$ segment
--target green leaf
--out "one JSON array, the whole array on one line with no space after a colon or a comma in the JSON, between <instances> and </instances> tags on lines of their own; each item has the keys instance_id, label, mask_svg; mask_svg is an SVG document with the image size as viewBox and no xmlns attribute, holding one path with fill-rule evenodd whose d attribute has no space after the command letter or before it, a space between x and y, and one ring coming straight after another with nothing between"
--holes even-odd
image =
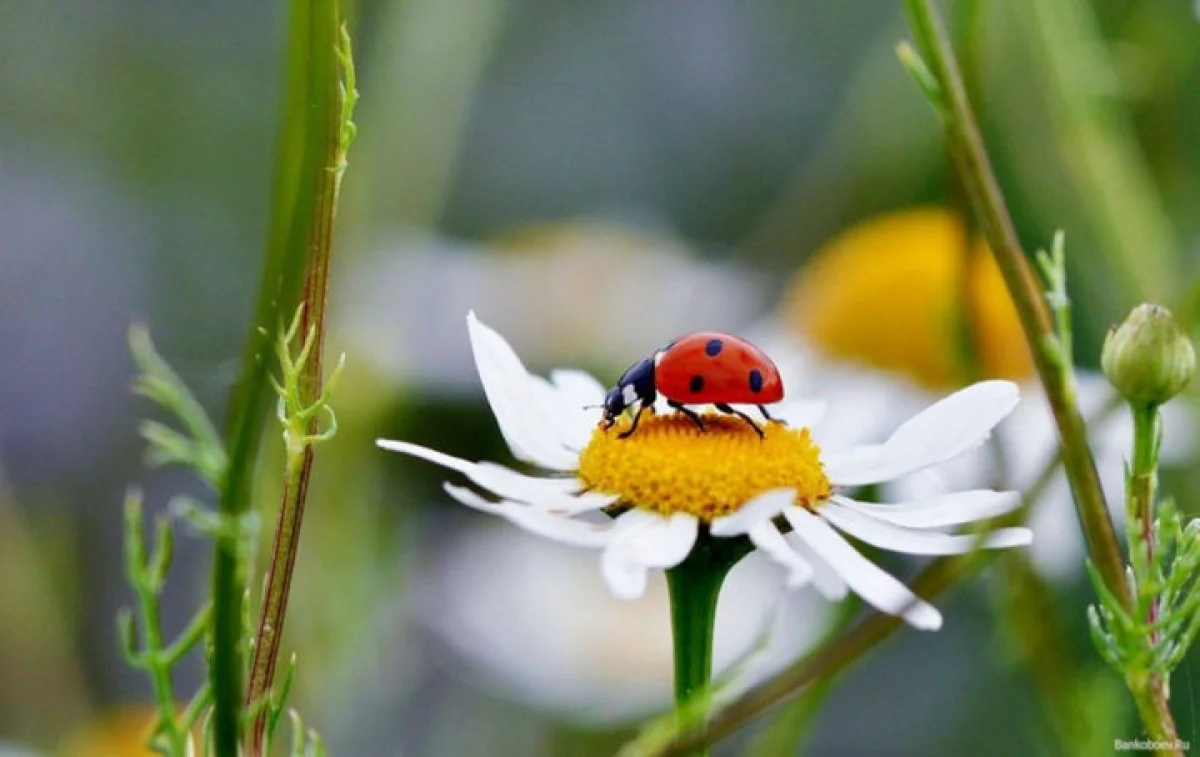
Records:
<instances>
[{"instance_id":1,"label":"green leaf","mask_svg":"<svg viewBox=\"0 0 1200 757\"><path fill-rule=\"evenodd\" d=\"M145 662L139 650L135 621L132 611L127 608L123 608L118 612L117 621L117 632L123 657L131 667L143 667Z\"/></svg>"},{"instance_id":2,"label":"green leaf","mask_svg":"<svg viewBox=\"0 0 1200 757\"><path fill-rule=\"evenodd\" d=\"M134 392L150 399L175 416L185 429L181 432L154 421L146 421L141 428L141 434L149 442L148 459L153 465L182 464L193 468L215 489L222 485L226 462L225 452L219 437L209 417L182 380L156 351L146 328L138 323L129 328L128 339L131 354L142 372L134 379Z\"/></svg>"},{"instance_id":3,"label":"green leaf","mask_svg":"<svg viewBox=\"0 0 1200 757\"><path fill-rule=\"evenodd\" d=\"M902 65L910 75L927 99L941 115L945 116L946 107L940 86L936 78L916 50L907 41L896 44L895 51Z\"/></svg>"},{"instance_id":4,"label":"green leaf","mask_svg":"<svg viewBox=\"0 0 1200 757\"><path fill-rule=\"evenodd\" d=\"M140 492L131 491L126 494L124 513L125 517L125 532L124 537L126 571L130 581L137 587L145 584L145 574L147 558L144 530L144 517Z\"/></svg>"}]
</instances>

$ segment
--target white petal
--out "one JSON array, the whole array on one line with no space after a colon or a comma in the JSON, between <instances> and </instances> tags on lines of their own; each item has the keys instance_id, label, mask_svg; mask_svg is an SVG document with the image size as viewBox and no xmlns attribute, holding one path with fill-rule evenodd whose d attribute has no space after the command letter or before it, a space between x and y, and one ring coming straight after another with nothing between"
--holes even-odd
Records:
<instances>
[{"instance_id":1,"label":"white petal","mask_svg":"<svg viewBox=\"0 0 1200 757\"><path fill-rule=\"evenodd\" d=\"M381 448L414 456L461 473L473 482L501 497L527 503L542 509L572 513L577 513L606 507L617 499L616 495L610 495L593 492L576 493L581 485L577 480L568 478L548 478L527 476L499 465L485 462L475 463L409 442L379 439L376 443Z\"/></svg>"},{"instance_id":2,"label":"white petal","mask_svg":"<svg viewBox=\"0 0 1200 757\"><path fill-rule=\"evenodd\" d=\"M800 507L794 507L784 512L795 534L802 539L842 577L853 591L874 607L889 614L902 616L910 625L923 630L938 630L942 621L940 614L935 608L914 595L905 585L866 559L821 519Z\"/></svg>"},{"instance_id":3,"label":"white petal","mask_svg":"<svg viewBox=\"0 0 1200 757\"><path fill-rule=\"evenodd\" d=\"M798 588L808 583L813 577L813 568L791 548L773 523L767 521L754 524L748 532L749 539L756 547L787 570L786 584L790 588Z\"/></svg>"},{"instance_id":4,"label":"white petal","mask_svg":"<svg viewBox=\"0 0 1200 757\"><path fill-rule=\"evenodd\" d=\"M976 490L933 496L914 501L884 504L861 502L835 494L833 501L869 516L908 528L937 528L974 522L1002 515L1018 509L1022 503L1019 492L999 492L987 490Z\"/></svg>"},{"instance_id":5,"label":"white petal","mask_svg":"<svg viewBox=\"0 0 1200 757\"><path fill-rule=\"evenodd\" d=\"M618 534L614 524L596 524L551 514L522 504L506 501L490 502L469 489L444 483L444 490L456 500L475 509L500 516L537 535L574 546L590 548L599 548L608 546Z\"/></svg>"},{"instance_id":6,"label":"white petal","mask_svg":"<svg viewBox=\"0 0 1200 757\"><path fill-rule=\"evenodd\" d=\"M925 555L950 555L970 553L978 544L979 548L1003 548L1028 545L1032 542L1032 534L1027 528L1001 528L990 532L980 540L973 534L951 535L933 531L921 531L905 528L869 516L831 501L823 504L818 514L841 530L865 542L881 548L903 553Z\"/></svg>"},{"instance_id":7,"label":"white petal","mask_svg":"<svg viewBox=\"0 0 1200 757\"><path fill-rule=\"evenodd\" d=\"M484 390L501 432L516 458L555 470L572 470L577 463L577 455L564 447L557 439L550 421L532 408L529 396L529 374L514 351L498 333L478 321L472 311L468 316L468 330L477 368Z\"/></svg>"},{"instance_id":8,"label":"white petal","mask_svg":"<svg viewBox=\"0 0 1200 757\"><path fill-rule=\"evenodd\" d=\"M884 482L951 459L982 444L997 424L1014 409L1019 399L1017 384L1006 381L984 381L966 388L934 404L905 423L884 443L851 448L844 451L827 453L824 460L827 475L834 485L849 486Z\"/></svg>"},{"instance_id":9,"label":"white petal","mask_svg":"<svg viewBox=\"0 0 1200 757\"><path fill-rule=\"evenodd\" d=\"M586 446L599 419L599 412L595 410L587 410L550 381L540 376L528 374L530 401L537 409L541 418L549 427L559 445L577 454Z\"/></svg>"},{"instance_id":10,"label":"white petal","mask_svg":"<svg viewBox=\"0 0 1200 757\"><path fill-rule=\"evenodd\" d=\"M842 601L848 593L848 587L844 579L830 565L826 560L821 557L802 539L794 533L787 533L784 538L793 551L808 563L813 569L812 583L819 593L830 601L837 602Z\"/></svg>"},{"instance_id":11,"label":"white petal","mask_svg":"<svg viewBox=\"0 0 1200 757\"><path fill-rule=\"evenodd\" d=\"M589 372L573 369L556 369L549 374L551 380L563 393L569 399L580 406L597 405L602 403L606 392L605 387L594 377Z\"/></svg>"},{"instance_id":12,"label":"white petal","mask_svg":"<svg viewBox=\"0 0 1200 757\"><path fill-rule=\"evenodd\" d=\"M637 599L645 592L648 568L673 568L687 557L695 543L699 521L693 516L679 512L667 518L643 510L631 510L621 515L616 521L616 534L602 556L602 573L614 595L622 599Z\"/></svg>"},{"instance_id":13,"label":"white petal","mask_svg":"<svg viewBox=\"0 0 1200 757\"><path fill-rule=\"evenodd\" d=\"M755 525L769 521L788 507L793 505L795 500L795 489L777 489L768 491L756 496L730 515L719 517L711 523L711 533L716 536L726 537L748 533Z\"/></svg>"}]
</instances>

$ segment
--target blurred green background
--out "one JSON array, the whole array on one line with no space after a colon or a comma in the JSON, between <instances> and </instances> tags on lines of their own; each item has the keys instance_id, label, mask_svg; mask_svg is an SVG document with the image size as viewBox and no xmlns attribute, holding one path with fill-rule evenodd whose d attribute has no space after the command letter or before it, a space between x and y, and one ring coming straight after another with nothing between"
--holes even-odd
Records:
<instances>
[{"instance_id":1,"label":"blurred green background","mask_svg":"<svg viewBox=\"0 0 1200 757\"><path fill-rule=\"evenodd\" d=\"M440 496L441 472L378 453L375 436L413 439L473 459L509 460L474 377L462 317L472 307L509 337L534 370L581 364L609 382L628 364L682 330L712 325L740 329L775 314L784 284L825 241L860 220L920 204L962 207L933 115L894 57L893 45L908 36L898 3L867 1L605 3L485 0L362 2L353 14L361 98L334 253L331 350L348 352L347 375L335 400L343 431L319 452L289 621L290 644L301 656L296 703L337 754L607 754L632 731L539 704L477 673L437 630L438 592L459 593L442 568L462 534L490 526ZM127 485L140 484L155 509L179 493L210 497L186 472L143 469L137 423L153 410L130 395L125 332L132 321L148 322L157 344L217 419L231 386L260 271L278 114L285 5L114 0L88 8L53 0L0 4L0 595L0 740L50 753L139 754L125 729L150 690L118 655L113 618L132 599L121 570L121 501ZM1142 299L1188 304L1200 228L1200 26L1186 0L945 2L1000 179L1026 245L1034 249L1065 228L1081 365L1095 367L1104 329ZM948 623L936 636L902 632L854 669L819 713L808 749L815 754L1059 753L1009 625L995 615L994 575L943 600ZM1082 612L1091 595L1082 574L1052 589L1096 720L1124 739L1137 735L1134 715L1091 649ZM180 537L164 620L176 629L207 592L209 544L202 536ZM1174 680L1180 734L1196 743L1195 653ZM1184 508L1197 512L1190 463L1165 478ZM203 680L198 659L179 671L184 691ZM745 738L722 747L740 754Z\"/></svg>"}]
</instances>

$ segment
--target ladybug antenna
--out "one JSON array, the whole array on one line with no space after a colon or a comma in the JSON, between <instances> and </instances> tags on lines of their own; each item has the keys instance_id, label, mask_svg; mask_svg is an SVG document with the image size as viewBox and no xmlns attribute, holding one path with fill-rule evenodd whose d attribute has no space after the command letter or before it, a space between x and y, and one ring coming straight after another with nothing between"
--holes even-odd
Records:
<instances>
[{"instance_id":1,"label":"ladybug antenna","mask_svg":"<svg viewBox=\"0 0 1200 757\"><path fill-rule=\"evenodd\" d=\"M583 405L582 409L600 409L604 408L604 404L591 404L587 405Z\"/></svg>"}]
</instances>

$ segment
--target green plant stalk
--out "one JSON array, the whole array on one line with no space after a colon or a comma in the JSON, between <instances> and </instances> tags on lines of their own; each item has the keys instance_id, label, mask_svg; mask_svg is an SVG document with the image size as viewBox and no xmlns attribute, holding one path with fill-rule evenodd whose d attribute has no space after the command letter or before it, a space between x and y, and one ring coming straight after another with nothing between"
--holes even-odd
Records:
<instances>
[{"instance_id":1,"label":"green plant stalk","mask_svg":"<svg viewBox=\"0 0 1200 757\"><path fill-rule=\"evenodd\" d=\"M1144 556L1130 556L1137 581L1137 606L1144 609L1146 617L1141 620L1151 628L1158 620L1158 602L1156 594L1160 589L1152 579L1155 564L1154 517L1154 501L1157 483L1159 416L1158 407L1153 405L1131 405L1134 427L1134 443L1133 458L1130 470L1127 528L1140 530L1140 540L1145 548ZM1168 744L1173 747L1158 750L1159 754L1177 755L1182 752L1173 746L1177 738L1176 727L1170 713L1167 680L1163 675L1149 670L1127 671L1126 679L1141 719L1151 740ZM1159 630L1147 630L1146 644L1152 647L1157 640Z\"/></svg>"},{"instance_id":2,"label":"green plant stalk","mask_svg":"<svg viewBox=\"0 0 1200 757\"><path fill-rule=\"evenodd\" d=\"M339 56L348 40L340 24L336 0L310 5L302 0L292 3L293 25L300 19L307 22L307 68L305 72L318 104L309 115L318 155L312 185L316 201L308 222L308 240L299 332L310 349L300 365L299 384L300 401L305 405L315 404L322 396L323 352L333 230L341 178L345 167L345 150L355 133L346 108L353 109L353 75L348 73L350 89L343 92ZM247 709L262 703L273 685L313 461L312 443L287 450L283 488L245 700ZM266 707L258 707L249 735L250 755L261 755L268 716ZM314 413L304 431L309 435L317 435L320 413Z\"/></svg>"},{"instance_id":3,"label":"green plant stalk","mask_svg":"<svg viewBox=\"0 0 1200 757\"><path fill-rule=\"evenodd\" d=\"M943 120L949 149L1013 300L1061 438L1063 460L1093 562L1114 594L1130 607L1132 596L1125 578L1120 550L1088 444L1083 419L1051 345L1055 337L1054 322L1033 276L1015 232L967 98L949 41L931 0L905 0L916 42L937 88L933 99Z\"/></svg>"},{"instance_id":4,"label":"green plant stalk","mask_svg":"<svg viewBox=\"0 0 1200 757\"><path fill-rule=\"evenodd\" d=\"M175 708L174 694L170 665L164 658L164 642L161 626L161 609L157 589L147 575L144 544L142 540L143 521L140 505L127 504L127 517L130 521L129 530L137 529L138 537L127 555L135 592L140 609L140 630L146 646L143 656L145 667L150 673L158 717L155 730L166 738L171 755L181 757L187 753L186 734L180 730L174 718Z\"/></svg>"},{"instance_id":5,"label":"green plant stalk","mask_svg":"<svg viewBox=\"0 0 1200 757\"><path fill-rule=\"evenodd\" d=\"M1145 544L1144 564L1147 574L1154 563L1155 546L1153 525L1154 511L1154 501L1157 485L1157 443L1159 412L1157 406L1131 406L1134 429L1133 459L1131 469L1129 501L1130 510L1127 520L1129 529L1140 529L1141 542ZM1148 608L1150 617L1143 619L1151 626L1157 621L1155 603L1151 600ZM1137 576L1139 584L1139 594L1152 590L1145 580L1148 576ZM1132 560L1136 570L1141 560Z\"/></svg>"},{"instance_id":6,"label":"green plant stalk","mask_svg":"<svg viewBox=\"0 0 1200 757\"><path fill-rule=\"evenodd\" d=\"M319 206L320 187L328 183L328 148L335 131L337 94L334 55L335 21L335 0L291 1L284 95L268 240L256 308L241 363L240 377L231 399L226 424L226 436L229 464L220 500L221 515L234 521L252 510L253 479L257 466L262 432L272 407L268 357L274 342L274 329L293 309L306 279L307 258L316 238L312 221ZM234 757L238 754L243 666L241 635L247 579L235 529L224 529L224 535L216 539L213 570L214 644L210 674L213 696L213 748L220 757Z\"/></svg>"},{"instance_id":7,"label":"green plant stalk","mask_svg":"<svg viewBox=\"0 0 1200 757\"><path fill-rule=\"evenodd\" d=\"M312 446L305 446L299 455L288 457L282 499L273 546L260 622L257 630L254 655L246 698L248 707L258 706L250 734L250 755L262 754L269 709L261 705L272 687L295 563L313 453Z\"/></svg>"},{"instance_id":8,"label":"green plant stalk","mask_svg":"<svg viewBox=\"0 0 1200 757\"><path fill-rule=\"evenodd\" d=\"M160 656L164 642L161 630L161 613L158 598L152 588L139 581L135 588L139 604L143 609L141 621L141 631L147 643L146 663L151 675L159 719L158 728L168 741L171 755L187 755L187 735L179 727L173 716L176 708L170 668Z\"/></svg>"},{"instance_id":9,"label":"green plant stalk","mask_svg":"<svg viewBox=\"0 0 1200 757\"><path fill-rule=\"evenodd\" d=\"M731 565L709 560L705 552L697 550L681 564L667 571L670 600L674 657L674 690L676 705L681 708L706 690L712 679L712 655L716 610L721 587ZM707 750L698 750L692 754L705 755Z\"/></svg>"}]
</instances>

